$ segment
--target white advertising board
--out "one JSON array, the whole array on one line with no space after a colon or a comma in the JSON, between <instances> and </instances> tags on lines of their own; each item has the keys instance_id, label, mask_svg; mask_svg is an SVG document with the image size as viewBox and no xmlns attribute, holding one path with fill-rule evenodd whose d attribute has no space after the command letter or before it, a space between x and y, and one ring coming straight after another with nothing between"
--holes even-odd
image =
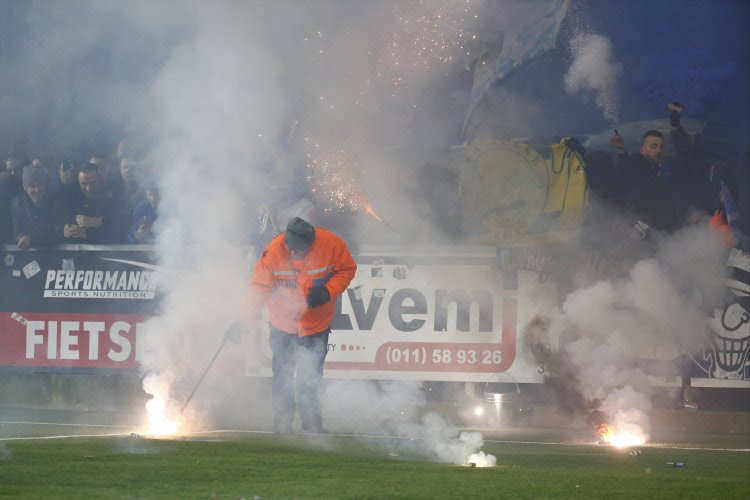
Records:
<instances>
[{"instance_id":1,"label":"white advertising board","mask_svg":"<svg viewBox=\"0 0 750 500\"><path fill-rule=\"evenodd\" d=\"M365 248L357 254L358 268L356 276L344 294L339 298L330 336L325 367L327 378L404 379L481 382L496 381L514 381L520 383L541 383L541 375L537 365L521 356L519 329L538 308L554 304L554 288L540 284L538 274L527 271L502 272L497 266L498 260L494 248L442 247L413 249L390 249ZM261 372L268 375L271 355L267 339L259 341L262 348Z\"/></svg>"}]
</instances>

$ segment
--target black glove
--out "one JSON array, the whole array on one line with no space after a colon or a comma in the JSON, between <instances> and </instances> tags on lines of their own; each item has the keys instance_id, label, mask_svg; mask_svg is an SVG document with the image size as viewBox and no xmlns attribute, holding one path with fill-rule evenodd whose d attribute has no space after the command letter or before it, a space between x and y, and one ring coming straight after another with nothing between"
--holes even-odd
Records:
<instances>
[{"instance_id":1,"label":"black glove","mask_svg":"<svg viewBox=\"0 0 750 500\"><path fill-rule=\"evenodd\" d=\"M310 308L315 308L320 306L324 304L330 300L330 294L325 286L311 288L306 298L307 303Z\"/></svg>"}]
</instances>

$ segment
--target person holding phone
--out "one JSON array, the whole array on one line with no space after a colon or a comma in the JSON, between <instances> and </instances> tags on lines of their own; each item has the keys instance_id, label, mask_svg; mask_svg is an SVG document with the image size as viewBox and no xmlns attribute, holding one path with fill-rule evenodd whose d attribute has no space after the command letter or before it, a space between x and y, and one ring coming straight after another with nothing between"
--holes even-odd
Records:
<instances>
[{"instance_id":1,"label":"person holding phone","mask_svg":"<svg viewBox=\"0 0 750 500\"><path fill-rule=\"evenodd\" d=\"M127 237L129 243L153 243L155 234L154 231L154 224L158 218L158 211L160 203L160 196L158 187L154 184L149 184L145 190L145 199L136 204L133 209L130 228Z\"/></svg>"}]
</instances>

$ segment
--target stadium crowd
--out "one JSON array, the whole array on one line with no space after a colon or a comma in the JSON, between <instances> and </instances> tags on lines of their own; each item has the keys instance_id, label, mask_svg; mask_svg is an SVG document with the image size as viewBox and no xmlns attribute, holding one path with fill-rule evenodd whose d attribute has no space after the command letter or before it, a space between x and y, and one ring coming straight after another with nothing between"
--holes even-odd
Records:
<instances>
[{"instance_id":1,"label":"stadium crowd","mask_svg":"<svg viewBox=\"0 0 750 500\"><path fill-rule=\"evenodd\" d=\"M107 244L132 243L151 243L154 237L154 223L158 220L159 190L147 165L124 152L124 148L119 147L112 159L101 153L90 154L85 162L63 161L56 165L48 155L37 155L30 158L22 151L12 147L5 161L4 171L0 173L0 244L15 244L22 250L66 243ZM110 168L116 162L117 168Z\"/></svg>"},{"instance_id":2,"label":"stadium crowd","mask_svg":"<svg viewBox=\"0 0 750 500\"><path fill-rule=\"evenodd\" d=\"M12 148L5 161L5 168L0 174L0 244L14 244L23 249L66 243L107 244L152 243L159 214L159 189L148 165L139 159L145 155L131 153L124 138L111 156L93 152L82 162L66 160L56 164L49 155L27 156L23 150ZM597 202L589 203L585 223L587 239L595 243L598 235L612 234L602 229L612 226L612 213L622 214L626 230L643 239L652 231L672 231L687 224L706 223L722 240L727 247L748 245L738 214L736 186L724 165L706 160L680 122L684 107L678 103L669 103L671 131L667 137L656 129L644 132L639 152L626 151L624 139L616 131L610 140L611 151L586 151L576 139L568 139L567 147L579 154L584 162L590 196ZM458 214L450 217L440 216L444 232L456 237L461 218ZM445 203L447 196L427 196L431 205ZM676 155L665 156L666 141L672 141ZM454 178L443 181L457 192ZM444 214L445 210L433 209L434 214ZM430 184L430 176L425 176L425 184Z\"/></svg>"}]
</instances>

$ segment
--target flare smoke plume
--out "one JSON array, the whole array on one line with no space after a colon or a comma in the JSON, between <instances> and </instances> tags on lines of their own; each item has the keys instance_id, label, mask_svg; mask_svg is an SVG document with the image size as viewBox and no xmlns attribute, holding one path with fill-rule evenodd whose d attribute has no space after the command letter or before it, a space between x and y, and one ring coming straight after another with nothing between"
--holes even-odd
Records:
<instances>
[{"instance_id":1,"label":"flare smoke plume","mask_svg":"<svg viewBox=\"0 0 750 500\"><path fill-rule=\"evenodd\" d=\"M593 92L595 96L595 103L602 111L605 119L616 124L619 112L619 105L617 93L617 82L623 71L623 65L617 61L614 55L611 41L607 37L597 34L588 34L582 33L575 36L570 43L573 61L564 77L565 90L572 94L579 92Z\"/></svg>"},{"instance_id":2,"label":"flare smoke plume","mask_svg":"<svg viewBox=\"0 0 750 500\"><path fill-rule=\"evenodd\" d=\"M675 352L688 353L703 346L705 331L705 309L718 300L721 292L717 286L725 272L720 244L703 226L692 226L661 241L655 258L638 261L622 279L600 281L574 291L566 297L560 309L536 316L524 330L526 347L545 370L545 381L556 393L562 410L585 417L593 410L603 410L611 423L622 429L638 427L649 433L648 412L651 407L648 374L657 366L660 375L679 375L679 367L670 364Z\"/></svg>"}]
</instances>

